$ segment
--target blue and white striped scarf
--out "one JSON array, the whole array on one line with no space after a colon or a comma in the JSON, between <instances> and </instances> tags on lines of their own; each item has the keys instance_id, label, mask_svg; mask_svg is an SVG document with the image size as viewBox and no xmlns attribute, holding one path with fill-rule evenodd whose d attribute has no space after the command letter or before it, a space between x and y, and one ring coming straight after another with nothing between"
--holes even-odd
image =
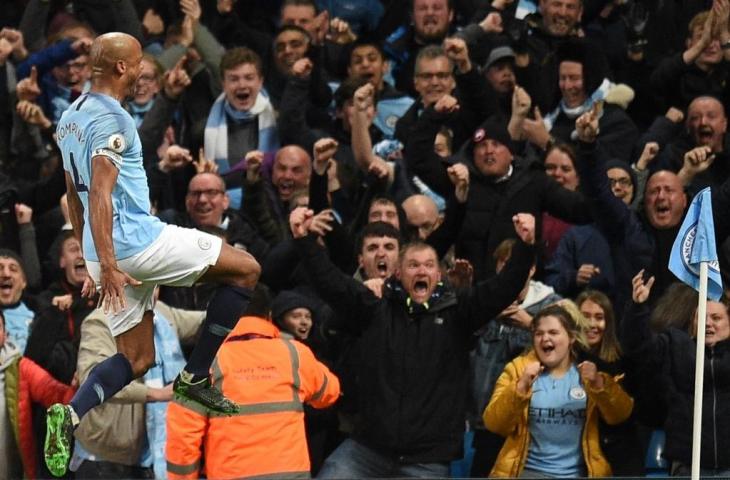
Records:
<instances>
[{"instance_id":1,"label":"blue and white striped scarf","mask_svg":"<svg viewBox=\"0 0 730 480\"><path fill-rule=\"evenodd\" d=\"M238 121L258 118L258 143L257 150L264 152L275 152L280 146L275 113L267 94L264 90L260 91L252 108L248 111L236 111L225 99L225 92L217 98L210 111L204 133L204 149L206 157L214 159L218 166L218 174L226 174L231 167L243 158L247 152L241 152L240 158L229 160L228 155L228 140L227 117L229 117L234 121Z\"/></svg>"},{"instance_id":2,"label":"blue and white striped scarf","mask_svg":"<svg viewBox=\"0 0 730 480\"><path fill-rule=\"evenodd\" d=\"M555 121L560 113L563 112L569 119L574 119L590 109L596 101L604 101L610 89L614 87L614 84L604 77L603 82L583 104L577 107L571 108L566 107L562 98L557 108L548 114L542 119L547 131L551 131Z\"/></svg>"}]
</instances>

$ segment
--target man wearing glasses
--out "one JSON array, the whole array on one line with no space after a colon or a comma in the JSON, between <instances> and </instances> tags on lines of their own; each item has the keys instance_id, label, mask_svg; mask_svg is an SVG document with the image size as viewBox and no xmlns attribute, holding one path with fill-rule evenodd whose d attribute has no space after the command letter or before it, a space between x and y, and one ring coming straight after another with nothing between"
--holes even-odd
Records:
<instances>
[{"instance_id":1,"label":"man wearing glasses","mask_svg":"<svg viewBox=\"0 0 730 480\"><path fill-rule=\"evenodd\" d=\"M260 236L251 222L230 206L230 198L226 192L223 178L216 173L209 172L196 174L189 183L185 201L185 211L167 210L160 213L160 217L164 222L186 228L193 228L220 236L230 245L238 249L247 251L260 263L269 251L269 246ZM206 306L215 292L216 285L203 283L188 287L175 287L161 286L160 291L160 299L168 305L189 310L205 310Z\"/></svg>"}]
</instances>

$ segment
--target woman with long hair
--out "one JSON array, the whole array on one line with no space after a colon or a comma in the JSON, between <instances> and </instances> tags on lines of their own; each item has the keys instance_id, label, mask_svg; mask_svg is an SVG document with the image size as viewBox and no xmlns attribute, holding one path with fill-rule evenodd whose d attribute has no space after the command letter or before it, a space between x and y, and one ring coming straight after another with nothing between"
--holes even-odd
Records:
<instances>
[{"instance_id":1,"label":"woman with long hair","mask_svg":"<svg viewBox=\"0 0 730 480\"><path fill-rule=\"evenodd\" d=\"M485 426L492 431L507 438L490 476L501 477L545 478L550 477L611 476L612 470L600 447L599 418L610 424L619 424L630 416L634 402L612 376L598 370L596 364L590 361L578 362L578 351L588 346L583 332L569 313L562 306L550 306L539 312L532 321L533 349L509 363L500 377L491 400L484 413Z\"/></svg>"},{"instance_id":2,"label":"woman with long hair","mask_svg":"<svg viewBox=\"0 0 730 480\"><path fill-rule=\"evenodd\" d=\"M654 405L662 405L665 409L664 427L666 438L663 455L671 464L671 475L689 476L690 472L693 437L693 418L697 320L697 313L687 329L669 327L659 333L651 332L649 321L650 313L646 303L655 277L644 282L642 269L633 279L632 303L622 324L621 333L622 341L628 356L636 361L639 368L633 372L639 379L658 377L663 381L647 383L637 396L637 401L648 408ZM708 301L706 318L700 320L706 323L702 427L701 476L730 478L730 458L727 454L730 449L730 317L728 309L730 302L724 295L720 302Z\"/></svg>"},{"instance_id":3,"label":"woman with long hair","mask_svg":"<svg viewBox=\"0 0 730 480\"><path fill-rule=\"evenodd\" d=\"M596 362L601 370L617 377L622 375L632 367L622 358L622 350L617 335L617 323L612 302L605 293L594 290L585 290L576 299L576 303L586 323L585 330L588 349L583 356ZM641 443L638 427L635 418L639 413L634 409L632 417L618 425L607 425L603 422L600 423L601 447L612 468L614 476L639 476L643 474L645 445ZM630 392L635 391L635 386L621 382L625 389Z\"/></svg>"}]
</instances>

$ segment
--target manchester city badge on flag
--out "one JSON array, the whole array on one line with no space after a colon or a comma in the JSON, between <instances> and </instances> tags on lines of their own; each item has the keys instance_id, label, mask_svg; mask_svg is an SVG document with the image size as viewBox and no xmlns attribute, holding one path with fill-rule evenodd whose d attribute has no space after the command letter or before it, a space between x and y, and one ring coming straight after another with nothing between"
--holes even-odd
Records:
<instances>
[{"instance_id":1,"label":"manchester city badge on flag","mask_svg":"<svg viewBox=\"0 0 730 480\"><path fill-rule=\"evenodd\" d=\"M718 301L723 293L722 283L716 247L710 188L708 187L699 192L692 201L673 245L669 262L669 270L685 283L699 292L699 282L700 262L708 262L708 298L714 301Z\"/></svg>"}]
</instances>

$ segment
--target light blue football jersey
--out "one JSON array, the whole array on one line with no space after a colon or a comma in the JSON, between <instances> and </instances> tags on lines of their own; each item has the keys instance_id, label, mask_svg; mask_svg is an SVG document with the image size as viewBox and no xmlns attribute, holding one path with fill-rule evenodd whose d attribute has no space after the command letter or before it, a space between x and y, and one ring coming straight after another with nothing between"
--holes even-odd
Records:
<instances>
[{"instance_id":1,"label":"light blue football jersey","mask_svg":"<svg viewBox=\"0 0 730 480\"><path fill-rule=\"evenodd\" d=\"M164 223L150 213L151 208L147 180L142 157L142 146L133 119L114 98L100 93L88 93L81 96L63 113L57 127L57 140L62 153L64 168L72 177L79 197L84 207L83 249L86 260L99 261L90 229L89 208L89 194L92 172L92 158L99 155L108 157L119 170L117 181L112 193L113 227L112 233L114 249L117 260L127 258L141 252L157 238L164 227Z\"/></svg>"}]
</instances>

